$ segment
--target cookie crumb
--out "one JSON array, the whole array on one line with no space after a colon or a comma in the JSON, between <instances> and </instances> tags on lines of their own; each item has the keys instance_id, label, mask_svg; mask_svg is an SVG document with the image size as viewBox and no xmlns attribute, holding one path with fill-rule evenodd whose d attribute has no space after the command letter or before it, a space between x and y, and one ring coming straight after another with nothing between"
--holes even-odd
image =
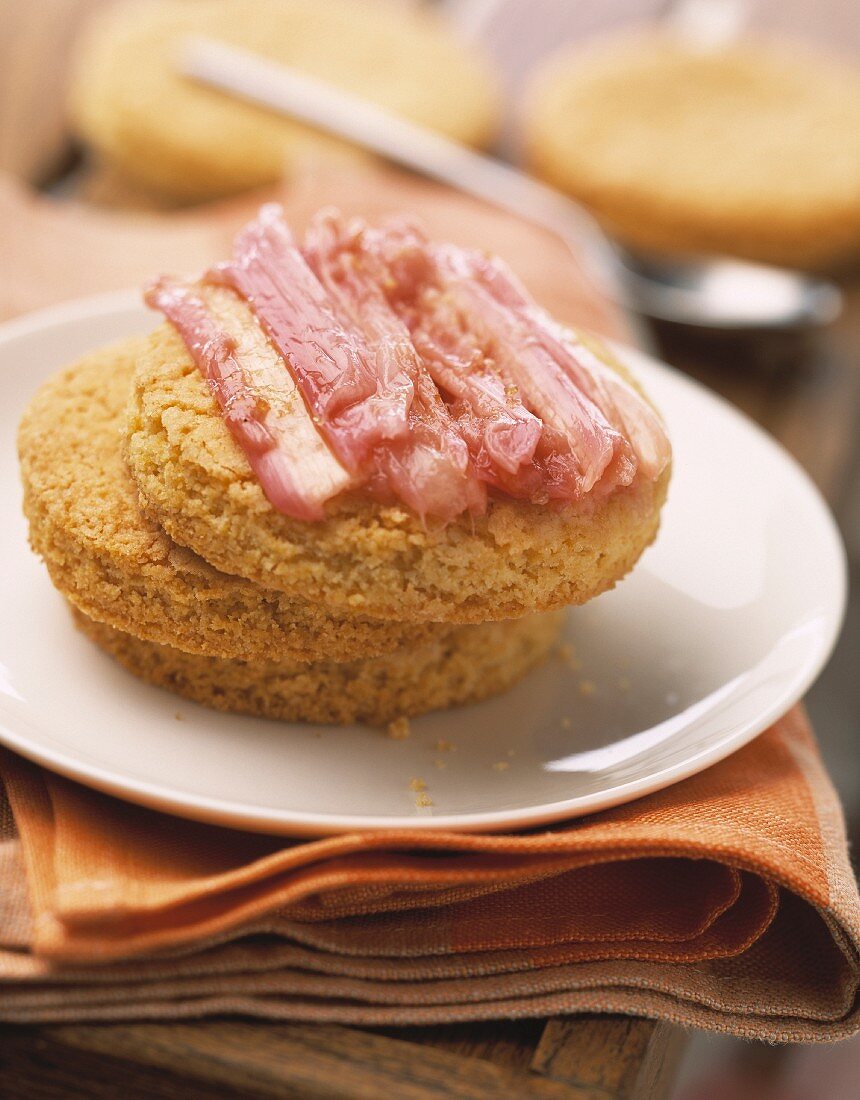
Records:
<instances>
[{"instance_id":1,"label":"cookie crumb","mask_svg":"<svg viewBox=\"0 0 860 1100\"><path fill-rule=\"evenodd\" d=\"M569 716L564 716L561 720L561 727L565 729L570 729L572 726L572 721Z\"/></svg>"},{"instance_id":2,"label":"cookie crumb","mask_svg":"<svg viewBox=\"0 0 860 1100\"><path fill-rule=\"evenodd\" d=\"M440 753L456 751L456 746L444 739L438 739L435 745L435 750Z\"/></svg>"},{"instance_id":3,"label":"cookie crumb","mask_svg":"<svg viewBox=\"0 0 860 1100\"><path fill-rule=\"evenodd\" d=\"M427 787L426 782L421 778L417 777L413 777L410 782L409 786L412 791L417 792L426 791Z\"/></svg>"},{"instance_id":4,"label":"cookie crumb","mask_svg":"<svg viewBox=\"0 0 860 1100\"><path fill-rule=\"evenodd\" d=\"M177 711L174 715L175 720L180 721L184 721L185 717L183 713Z\"/></svg>"},{"instance_id":5,"label":"cookie crumb","mask_svg":"<svg viewBox=\"0 0 860 1100\"><path fill-rule=\"evenodd\" d=\"M597 688L593 681L587 680L580 681L578 686L579 694L583 697L590 697L596 694Z\"/></svg>"},{"instance_id":6,"label":"cookie crumb","mask_svg":"<svg viewBox=\"0 0 860 1100\"><path fill-rule=\"evenodd\" d=\"M436 768L441 770L447 768L447 762L438 757L433 760Z\"/></svg>"},{"instance_id":7,"label":"cookie crumb","mask_svg":"<svg viewBox=\"0 0 860 1100\"><path fill-rule=\"evenodd\" d=\"M411 730L409 720L405 715L391 721L387 727L387 734L389 738L396 740L406 740L410 735Z\"/></svg>"},{"instance_id":8,"label":"cookie crumb","mask_svg":"<svg viewBox=\"0 0 860 1100\"><path fill-rule=\"evenodd\" d=\"M415 806L417 809L431 807L435 804L426 792L422 792L415 798Z\"/></svg>"},{"instance_id":9,"label":"cookie crumb","mask_svg":"<svg viewBox=\"0 0 860 1100\"><path fill-rule=\"evenodd\" d=\"M499 771L503 771L507 770L510 766L509 761L496 761L492 766L494 770Z\"/></svg>"},{"instance_id":10,"label":"cookie crumb","mask_svg":"<svg viewBox=\"0 0 860 1100\"><path fill-rule=\"evenodd\" d=\"M572 646L566 642L557 647L556 654L558 658L562 661L573 671L579 671L582 667L581 661L576 657Z\"/></svg>"}]
</instances>

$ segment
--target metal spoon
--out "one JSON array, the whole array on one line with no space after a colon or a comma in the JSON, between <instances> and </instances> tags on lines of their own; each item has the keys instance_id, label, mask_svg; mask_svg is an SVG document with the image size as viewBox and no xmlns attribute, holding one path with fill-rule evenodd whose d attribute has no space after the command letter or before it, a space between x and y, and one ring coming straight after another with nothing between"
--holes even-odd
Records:
<instances>
[{"instance_id":1,"label":"metal spoon","mask_svg":"<svg viewBox=\"0 0 860 1100\"><path fill-rule=\"evenodd\" d=\"M200 36L184 40L176 63L180 73L197 81L344 138L403 166L495 204L549 230L567 241L592 281L606 295L631 312L696 326L729 330L797 328L827 324L841 312L841 292L831 283L803 273L715 257L671 258L631 254L610 240L587 211L560 193L500 161L487 157L312 77L239 48Z\"/></svg>"}]
</instances>

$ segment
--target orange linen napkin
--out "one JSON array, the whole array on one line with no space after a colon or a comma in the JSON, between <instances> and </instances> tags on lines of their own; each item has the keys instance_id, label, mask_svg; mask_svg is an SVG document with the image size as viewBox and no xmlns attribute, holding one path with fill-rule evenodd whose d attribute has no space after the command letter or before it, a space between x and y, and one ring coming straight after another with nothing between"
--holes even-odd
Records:
<instances>
[{"instance_id":1,"label":"orange linen napkin","mask_svg":"<svg viewBox=\"0 0 860 1100\"><path fill-rule=\"evenodd\" d=\"M400 831L291 842L178 820L87 790L5 753L0 762L10 807L0 843L0 1018L13 1021L184 1017L232 1011L275 1018L383 1024L415 1024L587 1011L625 1012L772 1040L834 1039L860 1027L860 902L848 861L840 809L802 712L797 708L752 744L696 777L625 806L540 832L495 837Z\"/></svg>"}]
</instances>

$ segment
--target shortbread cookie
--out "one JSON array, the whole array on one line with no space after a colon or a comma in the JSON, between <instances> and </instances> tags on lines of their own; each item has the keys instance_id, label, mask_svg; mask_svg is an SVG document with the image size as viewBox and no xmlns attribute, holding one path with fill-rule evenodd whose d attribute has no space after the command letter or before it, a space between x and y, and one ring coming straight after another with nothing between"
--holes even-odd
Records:
<instances>
[{"instance_id":1,"label":"shortbread cookie","mask_svg":"<svg viewBox=\"0 0 860 1100\"><path fill-rule=\"evenodd\" d=\"M817 267L855 261L860 255L860 73L854 65L792 45L747 41L714 49L700 48L668 33L657 31L624 36L562 51L539 70L525 99L524 134L528 162L534 171L588 206L614 235L634 247L664 251L727 253L775 264Z\"/></svg>"},{"instance_id":2,"label":"shortbread cookie","mask_svg":"<svg viewBox=\"0 0 860 1100\"><path fill-rule=\"evenodd\" d=\"M402 717L412 717L437 709L475 702L505 691L547 656L556 639L564 615L559 613L531 616L512 622L460 627L438 640L381 657L344 663L251 662L200 657L141 640L97 622L75 610L75 622L88 637L139 678L201 704L219 709L286 721L332 724L383 724Z\"/></svg>"},{"instance_id":3,"label":"shortbread cookie","mask_svg":"<svg viewBox=\"0 0 860 1100\"><path fill-rule=\"evenodd\" d=\"M492 140L498 117L498 96L487 63L431 14L385 3L343 0L154 0L112 5L94 17L80 45L70 87L70 113L80 135L104 160L133 185L179 203L206 200L268 184L292 173L306 161L324 156L354 159L359 153L351 146L280 115L192 82L177 71L177 61L185 38L200 34L295 68L463 143L482 145Z\"/></svg>"},{"instance_id":4,"label":"shortbread cookie","mask_svg":"<svg viewBox=\"0 0 860 1100\"><path fill-rule=\"evenodd\" d=\"M219 568L338 609L408 621L483 622L584 602L611 587L628 572L656 534L669 477L670 448L658 416L612 353L594 341L560 328L533 303L503 264L478 253L430 242L414 227L375 229L326 215L315 221L299 249L275 208L267 208L239 236L233 261L197 282L164 279L153 288L149 300L172 320L149 338L139 358L129 409L126 456L145 508L169 534Z\"/></svg>"},{"instance_id":5,"label":"shortbread cookie","mask_svg":"<svg viewBox=\"0 0 860 1100\"><path fill-rule=\"evenodd\" d=\"M47 382L32 401L20 427L19 448L31 544L44 559L57 589L88 616L134 635L193 653L240 659L347 660L391 651L404 643L422 643L447 628L434 626L410 627L330 612L320 606L217 571L195 554L176 544L139 508L136 489L125 468L121 453L121 431L134 361L148 342L135 338L94 353Z\"/></svg>"},{"instance_id":6,"label":"shortbread cookie","mask_svg":"<svg viewBox=\"0 0 860 1100\"><path fill-rule=\"evenodd\" d=\"M597 506L568 510L501 500L492 503L483 517L466 516L443 527L424 524L416 514L398 505L380 505L352 494L332 503L324 520L308 524L280 514L268 502L239 446L228 431L206 384L176 333L166 325L150 337L139 359L128 422L127 457L146 509L177 542L189 546L215 566L296 594L304 593L325 606L412 621L483 622L586 601L614 586L632 567L655 536L668 485L668 471L656 482L645 481L617 492Z\"/></svg>"}]
</instances>

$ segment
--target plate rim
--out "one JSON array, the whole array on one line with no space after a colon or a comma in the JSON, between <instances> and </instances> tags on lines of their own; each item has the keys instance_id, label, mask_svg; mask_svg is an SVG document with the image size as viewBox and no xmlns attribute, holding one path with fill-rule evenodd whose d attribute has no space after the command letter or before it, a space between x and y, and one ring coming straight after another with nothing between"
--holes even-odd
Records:
<instances>
[{"instance_id":1,"label":"plate rim","mask_svg":"<svg viewBox=\"0 0 860 1100\"><path fill-rule=\"evenodd\" d=\"M0 719L0 744L27 759L65 777L115 797L173 815L224 827L284 836L319 837L361 832L410 833L494 833L543 825L604 810L647 796L692 776L733 754L770 726L806 693L830 658L842 628L847 605L848 583L847 552L832 512L818 487L795 457L757 423L725 399L672 366L636 348L610 341L613 351L670 377L674 383L712 402L754 434L789 468L817 513L833 554L835 569L833 581L837 609L815 657L765 710L707 748L648 776L628 780L609 792L592 792L531 807L407 818L290 811L208 798L190 792L180 793L167 785L128 777L113 769L83 762L68 751L30 744L25 733L18 733ZM0 349L49 329L96 318L144 309L137 290L127 289L67 301L28 313L0 325Z\"/></svg>"}]
</instances>

